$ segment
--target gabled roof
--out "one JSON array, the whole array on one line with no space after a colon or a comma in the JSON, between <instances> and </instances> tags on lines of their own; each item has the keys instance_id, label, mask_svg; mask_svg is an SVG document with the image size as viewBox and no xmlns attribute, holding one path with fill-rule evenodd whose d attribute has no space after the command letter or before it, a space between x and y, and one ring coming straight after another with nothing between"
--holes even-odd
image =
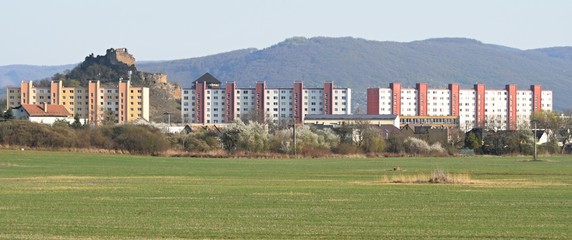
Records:
<instances>
[{"instance_id":1,"label":"gabled roof","mask_svg":"<svg viewBox=\"0 0 572 240\"><path fill-rule=\"evenodd\" d=\"M401 134L401 130L393 125L387 124L383 124L381 125L374 125L372 126L376 128L383 134Z\"/></svg>"},{"instance_id":2,"label":"gabled roof","mask_svg":"<svg viewBox=\"0 0 572 240\"><path fill-rule=\"evenodd\" d=\"M207 72L196 80L194 82L195 84L198 83L217 84L221 84L221 82L209 73Z\"/></svg>"},{"instance_id":3,"label":"gabled roof","mask_svg":"<svg viewBox=\"0 0 572 240\"><path fill-rule=\"evenodd\" d=\"M22 108L27 112L30 117L43 116L65 117L71 116L72 115L63 105L47 104L47 112L44 105L26 104L22 104L22 105L16 108L17 109Z\"/></svg>"},{"instance_id":4,"label":"gabled roof","mask_svg":"<svg viewBox=\"0 0 572 240\"><path fill-rule=\"evenodd\" d=\"M546 130L542 130L538 129L536 131L536 139L541 139L542 137L546 132Z\"/></svg>"}]
</instances>

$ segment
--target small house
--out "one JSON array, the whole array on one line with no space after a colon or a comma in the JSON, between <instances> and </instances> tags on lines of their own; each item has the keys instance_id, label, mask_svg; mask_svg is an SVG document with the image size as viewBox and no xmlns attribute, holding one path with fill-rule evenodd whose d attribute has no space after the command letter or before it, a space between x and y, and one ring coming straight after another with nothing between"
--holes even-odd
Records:
<instances>
[{"instance_id":1,"label":"small house","mask_svg":"<svg viewBox=\"0 0 572 240\"><path fill-rule=\"evenodd\" d=\"M12 109L12 112L15 119L24 120L28 120L32 122L47 124L52 124L58 120L64 120L68 122L73 122L73 116L63 105L49 104L44 103L39 105L35 104L23 104L19 106Z\"/></svg>"}]
</instances>

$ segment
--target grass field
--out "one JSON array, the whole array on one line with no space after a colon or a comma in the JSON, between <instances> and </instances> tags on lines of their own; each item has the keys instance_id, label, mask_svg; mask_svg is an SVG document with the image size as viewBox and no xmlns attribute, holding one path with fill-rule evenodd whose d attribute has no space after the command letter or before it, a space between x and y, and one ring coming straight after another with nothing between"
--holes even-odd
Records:
<instances>
[{"instance_id":1,"label":"grass field","mask_svg":"<svg viewBox=\"0 0 572 240\"><path fill-rule=\"evenodd\" d=\"M172 158L77 153L0 150L0 239L176 239L180 238L219 239L223 238L242 239L349 239L471 239L572 239L572 157L544 157L542 162L527 162L525 157L416 158L298 159L218 159ZM473 183L458 185L430 184L380 184L384 176L430 173L433 169L444 169L452 173L469 173ZM398 165L402 171L398 172L390 171Z\"/></svg>"}]
</instances>

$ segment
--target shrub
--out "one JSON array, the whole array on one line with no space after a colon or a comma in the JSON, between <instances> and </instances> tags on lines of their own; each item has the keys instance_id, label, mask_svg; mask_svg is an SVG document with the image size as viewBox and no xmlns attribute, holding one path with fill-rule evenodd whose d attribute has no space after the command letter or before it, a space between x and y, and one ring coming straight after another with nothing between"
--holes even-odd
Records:
<instances>
[{"instance_id":1,"label":"shrub","mask_svg":"<svg viewBox=\"0 0 572 240\"><path fill-rule=\"evenodd\" d=\"M412 137L408 137L404 142L406 151L407 153L416 154L442 154L446 152L439 142L435 142L434 144L430 145L426 142L420 139Z\"/></svg>"},{"instance_id":2,"label":"shrub","mask_svg":"<svg viewBox=\"0 0 572 240\"><path fill-rule=\"evenodd\" d=\"M44 124L30 122L28 121L22 121L15 120L11 121L0 122L0 143L2 144L20 146L47 148L63 148L76 147L75 144L76 134L72 131L67 131L63 129L54 128Z\"/></svg>"},{"instance_id":3,"label":"shrub","mask_svg":"<svg viewBox=\"0 0 572 240\"><path fill-rule=\"evenodd\" d=\"M404 175L402 174L391 176L389 179L387 176L383 176L382 183L423 183L446 184L468 184L473 183L468 173L450 174L446 171L442 169L434 169L430 175L421 173L417 174Z\"/></svg>"},{"instance_id":4,"label":"shrub","mask_svg":"<svg viewBox=\"0 0 572 240\"><path fill-rule=\"evenodd\" d=\"M405 140L403 136L399 134L390 134L387 143L387 151L391 153L401 153L405 152L405 143L404 145Z\"/></svg>"},{"instance_id":5,"label":"shrub","mask_svg":"<svg viewBox=\"0 0 572 240\"><path fill-rule=\"evenodd\" d=\"M319 149L327 149L328 153L331 147L340 144L339 136L330 129L314 129L308 126L301 126L296 129L296 140L297 152L302 153L306 150L303 149L310 149L314 148ZM269 141L269 148L272 152L283 153L292 153L293 129L289 129L277 130L271 137Z\"/></svg>"},{"instance_id":6,"label":"shrub","mask_svg":"<svg viewBox=\"0 0 572 240\"><path fill-rule=\"evenodd\" d=\"M221 133L220 140L223 146L227 152L233 152L237 150L243 151L256 152L260 152L264 151L268 149L268 129L267 125L261 124L254 121L250 121L247 125L238 118L233 125L227 128Z\"/></svg>"},{"instance_id":7,"label":"shrub","mask_svg":"<svg viewBox=\"0 0 572 240\"><path fill-rule=\"evenodd\" d=\"M274 134L270 137L269 142L269 149L271 152L280 153L292 153L292 146L291 148L292 140L292 130L290 129L284 129L282 130L278 130L274 132Z\"/></svg>"},{"instance_id":8,"label":"shrub","mask_svg":"<svg viewBox=\"0 0 572 240\"><path fill-rule=\"evenodd\" d=\"M331 155L331 153L330 149L323 146L315 146L307 145L302 148L300 152L302 155L315 158L318 157L324 157L330 155Z\"/></svg>"},{"instance_id":9,"label":"shrub","mask_svg":"<svg viewBox=\"0 0 572 240\"><path fill-rule=\"evenodd\" d=\"M337 154L347 155L350 154L355 154L359 152L360 151L359 147L353 144L345 143L341 143L334 147L332 147L332 152L336 153Z\"/></svg>"},{"instance_id":10,"label":"shrub","mask_svg":"<svg viewBox=\"0 0 572 240\"><path fill-rule=\"evenodd\" d=\"M182 137L184 141L182 140L183 148L189 151L198 152L205 152L213 150L220 149L222 143L219 141L218 134L212 131L204 130L200 130L200 131L192 133Z\"/></svg>"},{"instance_id":11,"label":"shrub","mask_svg":"<svg viewBox=\"0 0 572 240\"><path fill-rule=\"evenodd\" d=\"M169 147L169 143L165 136L156 128L143 125L135 125L127 124L113 127L112 138L115 141L117 149L121 149L136 153L145 154L151 154L155 155L161 152L166 151Z\"/></svg>"}]
</instances>

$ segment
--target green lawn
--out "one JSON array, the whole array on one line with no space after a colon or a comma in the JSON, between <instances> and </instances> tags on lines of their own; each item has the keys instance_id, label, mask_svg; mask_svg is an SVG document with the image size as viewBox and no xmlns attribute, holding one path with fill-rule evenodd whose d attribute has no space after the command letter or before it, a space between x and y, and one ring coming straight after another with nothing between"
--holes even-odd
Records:
<instances>
[{"instance_id":1,"label":"green lawn","mask_svg":"<svg viewBox=\"0 0 572 240\"><path fill-rule=\"evenodd\" d=\"M154 239L158 238L307 239L434 239L483 238L530 239L572 239L572 157L544 157L542 162L527 162L525 157L419 158L297 159L219 159L173 158L75 153L0 150L0 239ZM475 183L463 185L398 184L379 184L384 175L428 173L439 168L454 173L469 172ZM397 173L389 170L398 165L403 171Z\"/></svg>"}]
</instances>

